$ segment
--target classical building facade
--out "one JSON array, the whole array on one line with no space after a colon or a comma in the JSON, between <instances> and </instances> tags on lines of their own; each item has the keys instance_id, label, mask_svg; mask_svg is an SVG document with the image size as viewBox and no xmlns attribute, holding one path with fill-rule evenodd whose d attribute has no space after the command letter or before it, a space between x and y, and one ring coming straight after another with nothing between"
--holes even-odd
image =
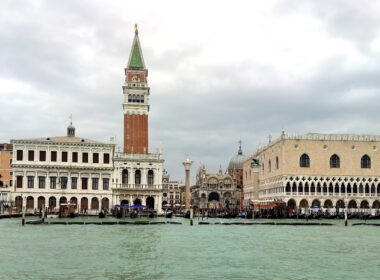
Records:
<instances>
[{"instance_id":1,"label":"classical building facade","mask_svg":"<svg viewBox=\"0 0 380 280\"><path fill-rule=\"evenodd\" d=\"M148 127L149 99L150 89L147 81L148 71L145 66L139 39L137 27L136 25L134 38L127 67L125 69L125 82L123 86L124 102L123 101L124 124L124 145L123 152L116 152L113 159L114 163L113 196L114 204L145 205L148 209L157 211L158 214L162 213L162 185L163 159L160 151L156 153L148 153Z\"/></svg>"},{"instance_id":2,"label":"classical building facade","mask_svg":"<svg viewBox=\"0 0 380 280\"><path fill-rule=\"evenodd\" d=\"M191 188L192 203L193 207L200 209L227 209L225 208L234 209L239 208L240 202L240 192L237 188L233 177L227 173L223 173L221 168L218 173L206 173L205 166L201 166L198 171L196 177L196 185Z\"/></svg>"},{"instance_id":3,"label":"classical building facade","mask_svg":"<svg viewBox=\"0 0 380 280\"><path fill-rule=\"evenodd\" d=\"M259 149L251 156L246 159L243 166L244 198L247 205L268 203L281 201L286 203L289 208L296 209L316 206L339 209L346 207L353 209L362 208L366 209L371 208L378 209L380 205L380 136L372 135L324 134L311 133L295 136L287 135L283 132L279 138L264 147Z\"/></svg>"},{"instance_id":4,"label":"classical building facade","mask_svg":"<svg viewBox=\"0 0 380 280\"><path fill-rule=\"evenodd\" d=\"M33 211L47 207L52 211L59 210L59 205L70 202L77 205L77 211L84 213L96 213L102 208L110 209L112 197L111 182L113 170L112 158L115 145L111 143L103 143L75 136L75 128L70 123L66 136L16 140L11 140L13 147L13 155L12 164L14 185L12 194L15 207L20 210L25 206L27 211Z\"/></svg>"}]
</instances>

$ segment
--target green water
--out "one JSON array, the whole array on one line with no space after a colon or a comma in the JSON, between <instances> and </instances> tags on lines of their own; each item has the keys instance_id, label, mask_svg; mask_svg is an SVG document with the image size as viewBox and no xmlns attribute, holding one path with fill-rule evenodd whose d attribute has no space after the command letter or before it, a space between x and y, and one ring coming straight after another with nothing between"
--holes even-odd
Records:
<instances>
[{"instance_id":1,"label":"green water","mask_svg":"<svg viewBox=\"0 0 380 280\"><path fill-rule=\"evenodd\" d=\"M334 226L282 226L260 225L241 226L237 225L199 225L189 226L189 220L181 219L172 219L184 223L182 225L28 225L22 228L20 219L5 219L0 221L0 279L380 279L380 226L354 226L344 227L342 221L324 221L334 223Z\"/></svg>"}]
</instances>

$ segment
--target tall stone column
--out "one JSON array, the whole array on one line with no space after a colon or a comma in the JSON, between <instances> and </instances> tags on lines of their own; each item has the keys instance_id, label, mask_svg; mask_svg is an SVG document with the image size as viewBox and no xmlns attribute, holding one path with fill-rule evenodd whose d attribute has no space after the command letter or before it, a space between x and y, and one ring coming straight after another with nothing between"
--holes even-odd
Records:
<instances>
[{"instance_id":1,"label":"tall stone column","mask_svg":"<svg viewBox=\"0 0 380 280\"><path fill-rule=\"evenodd\" d=\"M185 184L185 210L189 210L190 208L191 201L190 184L190 171L193 161L190 160L189 156L187 156L187 157L183 163L183 164L185 168L185 177L186 175Z\"/></svg>"}]
</instances>

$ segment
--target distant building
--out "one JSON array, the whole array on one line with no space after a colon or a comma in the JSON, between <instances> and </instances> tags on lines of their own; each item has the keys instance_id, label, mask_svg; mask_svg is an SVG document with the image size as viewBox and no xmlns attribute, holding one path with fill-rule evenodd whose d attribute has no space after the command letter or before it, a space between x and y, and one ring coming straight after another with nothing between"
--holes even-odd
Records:
<instances>
[{"instance_id":1,"label":"distant building","mask_svg":"<svg viewBox=\"0 0 380 280\"><path fill-rule=\"evenodd\" d=\"M243 166L245 158L242 151L241 145L241 141L239 141L239 149L237 155L236 155L230 160L227 171L229 175L233 178L237 188L240 192L240 198L239 196L240 204L241 202L240 208L242 208L243 194Z\"/></svg>"},{"instance_id":2,"label":"distant building","mask_svg":"<svg viewBox=\"0 0 380 280\"><path fill-rule=\"evenodd\" d=\"M275 202L283 202L291 209L306 209L313 206L318 207L340 209L346 206L350 209L379 209L380 203L380 135L322 134L311 133L297 136L293 136L283 133L280 137L257 151L244 162L243 171L245 205L252 205L269 204Z\"/></svg>"},{"instance_id":3,"label":"distant building","mask_svg":"<svg viewBox=\"0 0 380 280\"><path fill-rule=\"evenodd\" d=\"M10 200L10 196L11 188L13 184L12 177L12 171L11 167L12 159L12 144L2 143L4 144L0 144L0 213L3 213L4 209L7 209L8 206L11 206Z\"/></svg>"},{"instance_id":4,"label":"distant building","mask_svg":"<svg viewBox=\"0 0 380 280\"><path fill-rule=\"evenodd\" d=\"M13 151L12 144L2 143L4 144L0 144L0 188L4 188L11 187L13 183L12 178L12 171L11 167L12 159L12 153Z\"/></svg>"},{"instance_id":5,"label":"distant building","mask_svg":"<svg viewBox=\"0 0 380 280\"><path fill-rule=\"evenodd\" d=\"M164 170L163 177L163 188L162 207L165 209L172 209L179 210L183 208L184 207L183 203L181 199L181 186L179 182L177 181L170 181L170 175L165 171Z\"/></svg>"},{"instance_id":6,"label":"distant building","mask_svg":"<svg viewBox=\"0 0 380 280\"><path fill-rule=\"evenodd\" d=\"M75 136L75 128L71 123L67 129L67 136L17 140L11 140L13 147L13 156L12 163L14 187L13 192L14 206L21 210L24 205L29 212L47 207L52 211L59 210L60 204L65 204L69 202L76 204L79 212L89 212L96 213L102 208L110 209L112 197L111 182L113 167L112 157L114 152L114 144L103 143Z\"/></svg>"},{"instance_id":7,"label":"distant building","mask_svg":"<svg viewBox=\"0 0 380 280\"><path fill-rule=\"evenodd\" d=\"M205 167L200 167L196 176L196 185L191 187L192 203L193 207L199 209L238 209L240 204L240 192L237 188L234 178L229 174L223 174L221 168L218 173L207 173Z\"/></svg>"}]
</instances>

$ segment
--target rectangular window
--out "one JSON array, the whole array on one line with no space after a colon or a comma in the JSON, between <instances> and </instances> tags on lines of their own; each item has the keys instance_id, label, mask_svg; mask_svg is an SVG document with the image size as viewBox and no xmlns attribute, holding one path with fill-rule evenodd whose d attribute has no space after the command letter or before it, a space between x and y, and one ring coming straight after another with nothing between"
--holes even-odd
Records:
<instances>
[{"instance_id":1,"label":"rectangular window","mask_svg":"<svg viewBox=\"0 0 380 280\"><path fill-rule=\"evenodd\" d=\"M88 178L81 178L82 184L82 189L87 189L87 186Z\"/></svg>"},{"instance_id":2,"label":"rectangular window","mask_svg":"<svg viewBox=\"0 0 380 280\"><path fill-rule=\"evenodd\" d=\"M108 164L110 161L110 155L107 153L105 153L103 157L103 162L104 164Z\"/></svg>"},{"instance_id":3,"label":"rectangular window","mask_svg":"<svg viewBox=\"0 0 380 280\"><path fill-rule=\"evenodd\" d=\"M45 176L40 176L38 177L39 181L39 187L40 189L44 189L45 187Z\"/></svg>"},{"instance_id":4,"label":"rectangular window","mask_svg":"<svg viewBox=\"0 0 380 280\"><path fill-rule=\"evenodd\" d=\"M12 162L12 159L10 159L9 163L11 166Z\"/></svg>"},{"instance_id":5,"label":"rectangular window","mask_svg":"<svg viewBox=\"0 0 380 280\"><path fill-rule=\"evenodd\" d=\"M10 186L11 188L13 184L13 180L10 180Z\"/></svg>"},{"instance_id":6,"label":"rectangular window","mask_svg":"<svg viewBox=\"0 0 380 280\"><path fill-rule=\"evenodd\" d=\"M68 178L66 177L61 177L61 189L67 189L67 184Z\"/></svg>"},{"instance_id":7,"label":"rectangular window","mask_svg":"<svg viewBox=\"0 0 380 280\"><path fill-rule=\"evenodd\" d=\"M97 153L93 153L93 163L98 163L99 161L99 154Z\"/></svg>"},{"instance_id":8,"label":"rectangular window","mask_svg":"<svg viewBox=\"0 0 380 280\"><path fill-rule=\"evenodd\" d=\"M29 150L28 153L28 160L30 161L34 161L34 151L33 150Z\"/></svg>"},{"instance_id":9,"label":"rectangular window","mask_svg":"<svg viewBox=\"0 0 380 280\"><path fill-rule=\"evenodd\" d=\"M17 176L16 179L16 187L18 188L22 188L23 186L23 176Z\"/></svg>"},{"instance_id":10,"label":"rectangular window","mask_svg":"<svg viewBox=\"0 0 380 280\"><path fill-rule=\"evenodd\" d=\"M98 190L98 178L92 178L92 189L94 190Z\"/></svg>"},{"instance_id":11,"label":"rectangular window","mask_svg":"<svg viewBox=\"0 0 380 280\"><path fill-rule=\"evenodd\" d=\"M73 189L77 189L77 177L72 177L71 180L71 188Z\"/></svg>"},{"instance_id":12,"label":"rectangular window","mask_svg":"<svg viewBox=\"0 0 380 280\"><path fill-rule=\"evenodd\" d=\"M103 178L103 190L109 190L109 178Z\"/></svg>"},{"instance_id":13,"label":"rectangular window","mask_svg":"<svg viewBox=\"0 0 380 280\"><path fill-rule=\"evenodd\" d=\"M28 188L34 188L34 176L28 176L27 179L27 184Z\"/></svg>"},{"instance_id":14,"label":"rectangular window","mask_svg":"<svg viewBox=\"0 0 380 280\"><path fill-rule=\"evenodd\" d=\"M50 189L56 189L56 177L50 177Z\"/></svg>"},{"instance_id":15,"label":"rectangular window","mask_svg":"<svg viewBox=\"0 0 380 280\"><path fill-rule=\"evenodd\" d=\"M42 161L46 161L46 151L39 151L39 160Z\"/></svg>"},{"instance_id":16,"label":"rectangular window","mask_svg":"<svg viewBox=\"0 0 380 280\"><path fill-rule=\"evenodd\" d=\"M17 150L17 161L22 161L23 159L23 150Z\"/></svg>"},{"instance_id":17,"label":"rectangular window","mask_svg":"<svg viewBox=\"0 0 380 280\"><path fill-rule=\"evenodd\" d=\"M78 152L73 152L72 155L72 162L78 162Z\"/></svg>"},{"instance_id":18,"label":"rectangular window","mask_svg":"<svg viewBox=\"0 0 380 280\"><path fill-rule=\"evenodd\" d=\"M56 162L57 160L57 152L55 151L51 151L51 160L52 162Z\"/></svg>"},{"instance_id":19,"label":"rectangular window","mask_svg":"<svg viewBox=\"0 0 380 280\"><path fill-rule=\"evenodd\" d=\"M68 160L68 153L64 151L62 153L62 162L67 162Z\"/></svg>"},{"instance_id":20,"label":"rectangular window","mask_svg":"<svg viewBox=\"0 0 380 280\"><path fill-rule=\"evenodd\" d=\"M88 154L89 153L85 152L83 153L82 154L82 162L84 163L88 163Z\"/></svg>"}]
</instances>

